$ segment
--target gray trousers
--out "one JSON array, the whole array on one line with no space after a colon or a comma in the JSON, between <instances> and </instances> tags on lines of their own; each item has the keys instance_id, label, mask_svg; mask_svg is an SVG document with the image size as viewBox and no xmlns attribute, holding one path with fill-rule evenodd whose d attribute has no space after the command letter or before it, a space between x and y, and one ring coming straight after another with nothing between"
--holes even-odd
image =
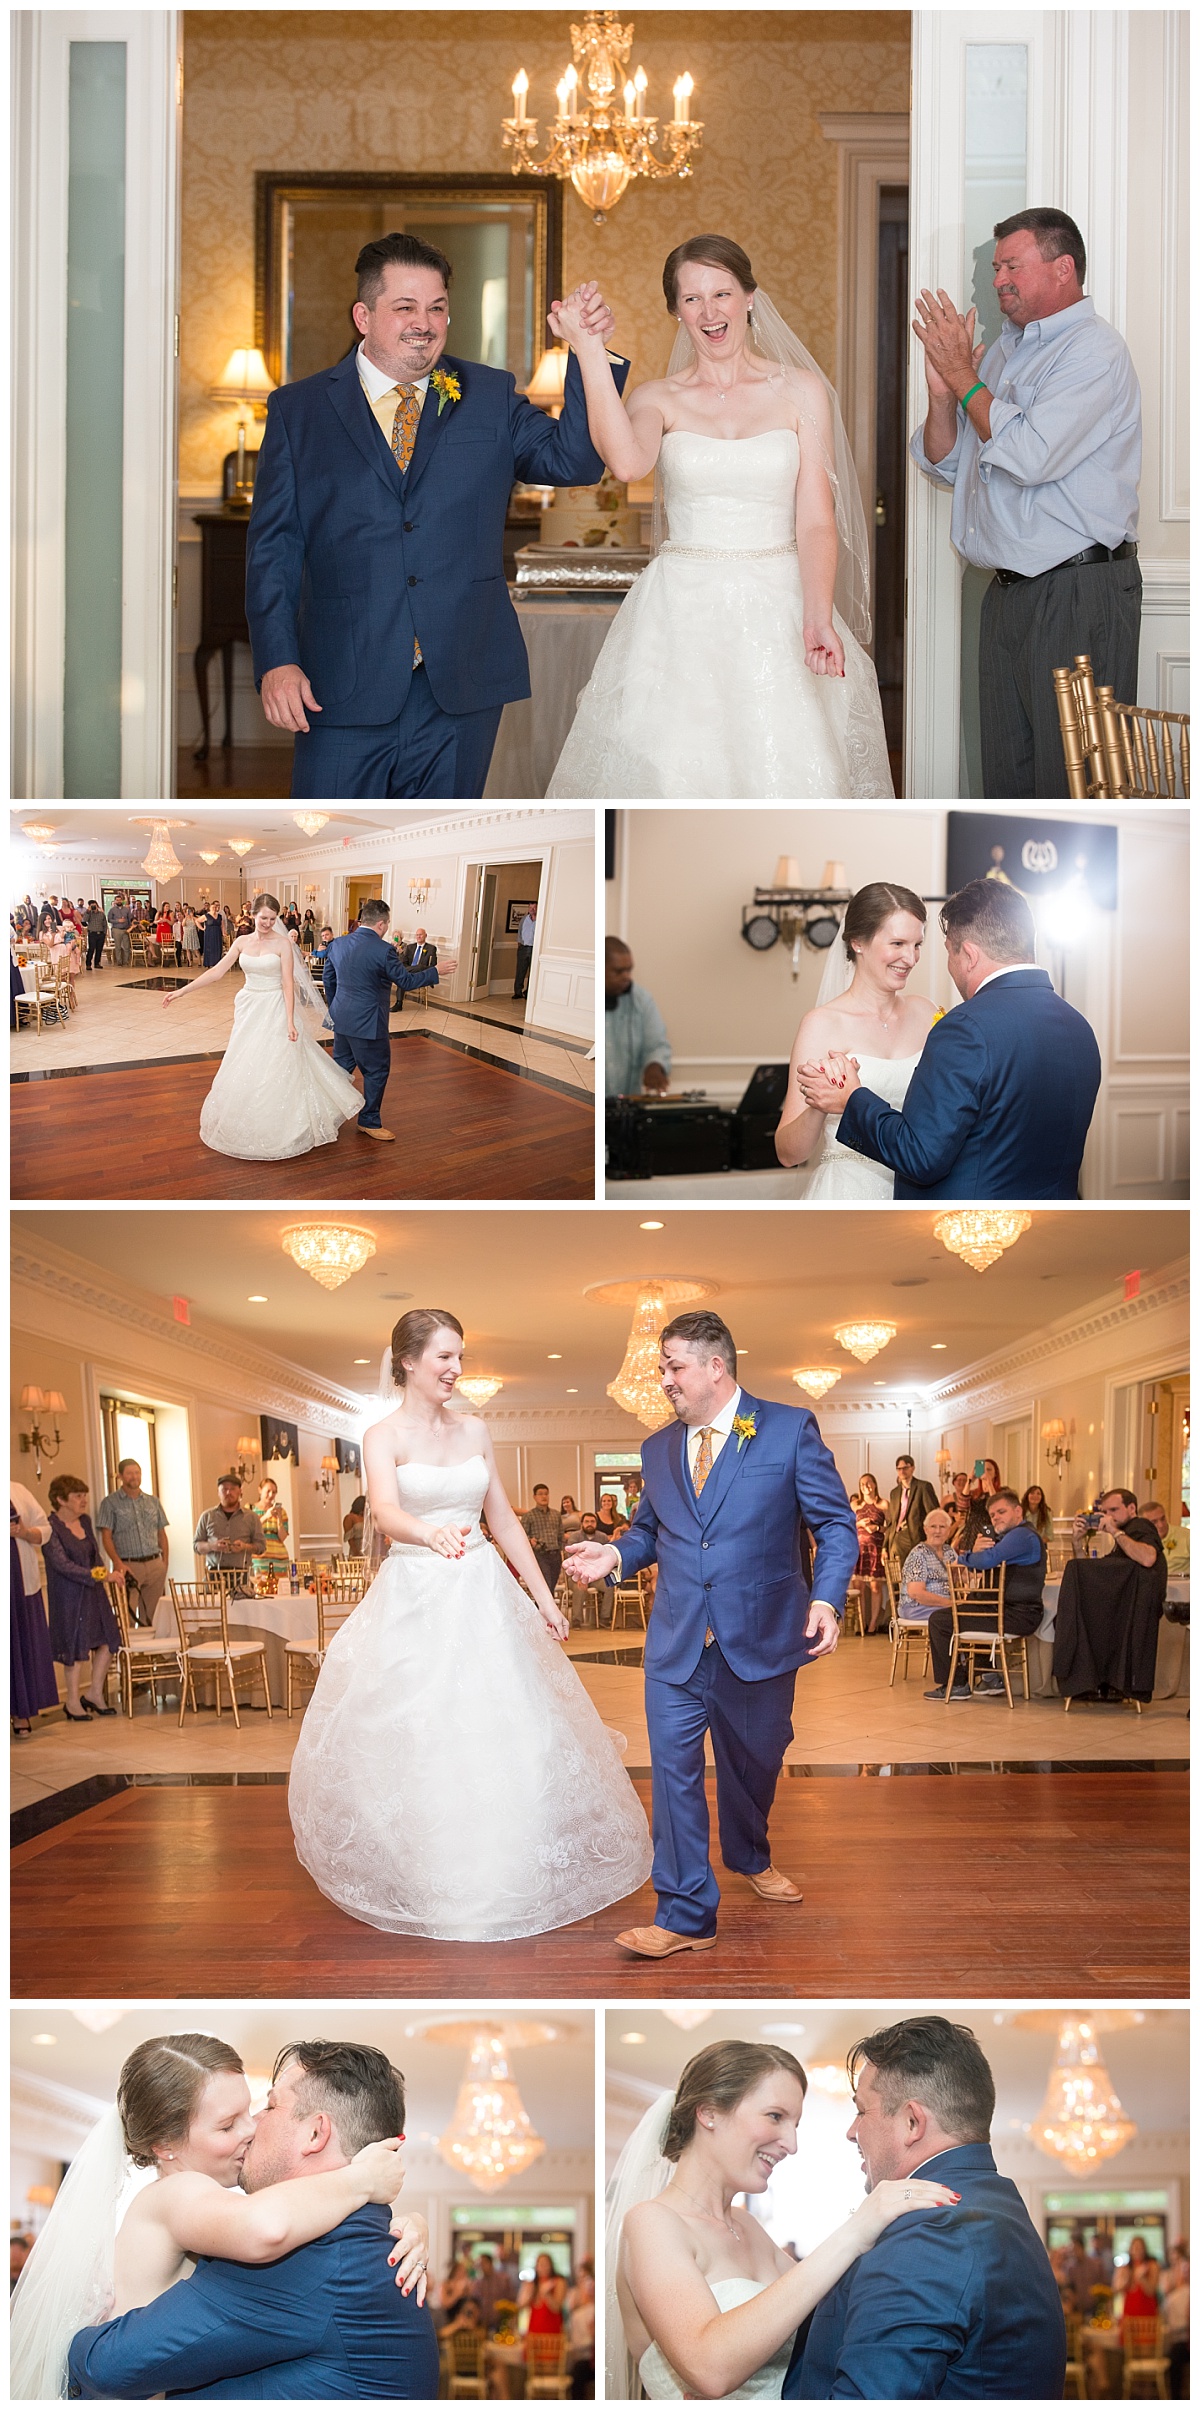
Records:
<instances>
[{"instance_id":1,"label":"gray trousers","mask_svg":"<svg viewBox=\"0 0 1200 2410\"><path fill-rule=\"evenodd\" d=\"M982 603L979 668L981 743L985 796L997 798L1067 798L1068 789L1053 670L1072 666L1077 653L1090 654L1096 684L1111 684L1118 701L1136 700L1142 583L1137 557L1059 569L1007 587L993 577Z\"/></svg>"}]
</instances>

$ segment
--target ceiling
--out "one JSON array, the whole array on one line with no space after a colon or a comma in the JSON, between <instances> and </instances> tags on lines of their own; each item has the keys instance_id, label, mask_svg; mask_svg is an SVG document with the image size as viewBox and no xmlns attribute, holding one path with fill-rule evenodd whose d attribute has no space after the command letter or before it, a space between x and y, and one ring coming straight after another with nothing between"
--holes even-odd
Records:
<instances>
[{"instance_id":1,"label":"ceiling","mask_svg":"<svg viewBox=\"0 0 1200 2410\"><path fill-rule=\"evenodd\" d=\"M702 1275L718 1283L713 1302L745 1352L743 1375L750 1391L796 1400L789 1374L809 1362L844 1364L836 1400L911 1400L984 1358L1099 1302L1119 1301L1125 1274L1136 1269L1146 1278L1187 1257L1187 1211L1039 1209L1025 1238L982 1276L949 1255L934 1236L931 1209L764 1211L665 1208L661 1230L640 1229L645 1207L599 1209L386 1209L323 1211L307 1219L353 1222L375 1234L378 1252L363 1272L329 1295L281 1253L280 1234L302 1215L277 1209L14 1211L12 1221L40 1243L49 1240L167 1306L176 1293L190 1299L193 1323L221 1327L351 1391L374 1392L379 1359L394 1322L409 1304L442 1305L459 1315L467 1334L466 1371L500 1376L506 1409L607 1408L606 1386L619 1368L631 1319L630 1306L588 1300L589 1285L673 1271ZM868 1316L896 1321L898 1337L865 1368L838 1350L831 1334L839 1321Z\"/></svg>"},{"instance_id":2,"label":"ceiling","mask_svg":"<svg viewBox=\"0 0 1200 2410\"><path fill-rule=\"evenodd\" d=\"M344 810L329 813L328 824L315 841L297 827L288 806L256 803L244 805L190 805L186 813L173 806L163 806L163 816L175 822L169 831L175 851L186 868L201 850L226 845L231 837L254 839L255 849L273 859L310 856L314 846L379 834L390 835L430 820L430 811L387 809L351 813ZM141 864L148 850L152 832L147 811L135 815L105 806L55 803L42 810L26 805L12 812L13 839L18 842L28 822L55 828L54 851L41 855L47 865L74 849L127 856ZM230 856L227 868L235 868L238 857Z\"/></svg>"},{"instance_id":3,"label":"ceiling","mask_svg":"<svg viewBox=\"0 0 1200 2410\"><path fill-rule=\"evenodd\" d=\"M645 2083L673 2087L687 2059L710 2042L730 2038L777 2041L807 2065L830 2063L842 2067L853 2043L903 2013L890 2006L831 2007L804 2001L785 2005L753 2003L713 2013L689 2032L679 2030L658 2010L637 2005L607 2011L606 2059L610 2069ZM1140 2021L1100 2035L1101 2050L1122 2103L1143 2134L1178 2130L1187 2123L1189 2091L1189 2019L1185 2010L1138 2011ZM1031 2122L1041 2104L1054 2054L1057 2017L1051 2012L994 2011L940 2001L924 2005L971 2027L988 2057L997 2086L996 2136ZM632 2031L645 2036L640 2045L621 2039ZM918 2013L921 2004L907 2004L908 2013Z\"/></svg>"},{"instance_id":4,"label":"ceiling","mask_svg":"<svg viewBox=\"0 0 1200 2410\"><path fill-rule=\"evenodd\" d=\"M383 2049L406 2077L407 2131L412 2143L435 2138L449 2121L466 2062L466 2048L435 2043L411 2032L413 2024L465 2022L471 2012L458 2008L422 2015L370 2004L349 2010L327 2004L297 2003L266 2007L251 2003L185 2004L176 2001L124 2010L116 2023L101 2035L88 2032L68 2006L15 2009L11 2017L12 2067L105 2101L113 2099L120 2066L137 2043L160 2034L197 2029L218 2034L237 2048L250 2075L269 2074L277 2050L290 2040L317 2034L330 2040L351 2040ZM593 2019L589 2010L545 2019L562 2027L564 2039L515 2051L512 2068L535 2128L553 2149L590 2149L594 2131ZM34 2034L53 2034L53 2045L34 2043Z\"/></svg>"}]
</instances>

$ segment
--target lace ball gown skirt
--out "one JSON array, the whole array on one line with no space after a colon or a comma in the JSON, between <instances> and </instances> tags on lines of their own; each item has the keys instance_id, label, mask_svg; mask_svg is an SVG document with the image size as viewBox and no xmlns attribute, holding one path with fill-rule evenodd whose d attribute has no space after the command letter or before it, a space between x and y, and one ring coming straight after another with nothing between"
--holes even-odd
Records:
<instances>
[{"instance_id":1,"label":"lace ball gown skirt","mask_svg":"<svg viewBox=\"0 0 1200 2410\"><path fill-rule=\"evenodd\" d=\"M548 798L780 798L886 797L893 795L876 675L867 655L835 613L847 660L844 679L814 675L805 665L803 594L795 545L794 512L800 446L792 430L730 441L678 431L663 437L662 472L671 538L625 599L612 625L547 791Z\"/></svg>"},{"instance_id":2,"label":"lace ball gown skirt","mask_svg":"<svg viewBox=\"0 0 1200 2410\"><path fill-rule=\"evenodd\" d=\"M269 956L242 963L246 979L236 1004L230 1042L201 1111L199 1132L202 1143L224 1156L265 1161L289 1159L335 1141L343 1123L362 1112L362 1094L305 1028L305 1014L296 1003L296 1042L289 1039L280 958Z\"/></svg>"},{"instance_id":3,"label":"lace ball gown skirt","mask_svg":"<svg viewBox=\"0 0 1200 2410\"><path fill-rule=\"evenodd\" d=\"M477 1524L488 1477L482 1459L473 1459L477 1481L465 1554L453 1561L420 1547L394 1546L374 1583L330 1645L292 1760L289 1806L298 1856L322 1892L352 1917L385 1931L456 1941L500 1941L549 1931L587 1917L635 1892L649 1875L652 1855L646 1818L614 1744L568 1659ZM435 1467L406 1467L403 1501L410 1511L468 1519L436 1492ZM411 1505L414 1488L426 1494L420 1508Z\"/></svg>"}]
</instances>

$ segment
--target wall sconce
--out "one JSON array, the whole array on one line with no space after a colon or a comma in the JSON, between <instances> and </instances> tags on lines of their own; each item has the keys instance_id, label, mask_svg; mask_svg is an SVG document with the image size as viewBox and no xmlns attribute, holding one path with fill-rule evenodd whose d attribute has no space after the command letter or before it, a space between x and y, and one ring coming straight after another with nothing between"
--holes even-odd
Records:
<instances>
[{"instance_id":1,"label":"wall sconce","mask_svg":"<svg viewBox=\"0 0 1200 2410\"><path fill-rule=\"evenodd\" d=\"M1062 1419L1055 1418L1042 1423L1040 1435L1045 1447L1046 1460L1057 1472L1061 1478L1063 1465L1071 1461L1071 1450L1063 1444L1066 1437L1066 1425Z\"/></svg>"},{"instance_id":2,"label":"wall sconce","mask_svg":"<svg viewBox=\"0 0 1200 2410\"><path fill-rule=\"evenodd\" d=\"M321 1460L321 1476L314 1481L314 1488L320 1495L329 1496L334 1489L339 1468L336 1454L325 1454Z\"/></svg>"},{"instance_id":3,"label":"wall sconce","mask_svg":"<svg viewBox=\"0 0 1200 2410\"><path fill-rule=\"evenodd\" d=\"M244 1435L237 1439L237 1470L243 1482L249 1482L257 1477L257 1461L258 1443L253 1436Z\"/></svg>"},{"instance_id":4,"label":"wall sconce","mask_svg":"<svg viewBox=\"0 0 1200 2410\"><path fill-rule=\"evenodd\" d=\"M416 905L418 909L423 910L427 903L431 893L441 884L440 880L424 877L413 877L408 881L408 895L410 903Z\"/></svg>"},{"instance_id":5,"label":"wall sconce","mask_svg":"<svg viewBox=\"0 0 1200 2410\"><path fill-rule=\"evenodd\" d=\"M826 862L820 887L801 882L797 858L779 857L771 885L755 889L753 907L743 906L741 935L753 951L766 952L782 937L791 947L793 980L798 979L803 946L823 954L838 940L843 908L848 904L852 891L847 885L845 867L839 860Z\"/></svg>"},{"instance_id":6,"label":"wall sconce","mask_svg":"<svg viewBox=\"0 0 1200 2410\"><path fill-rule=\"evenodd\" d=\"M53 1389L47 1392L35 1385L26 1385L21 1392L21 1412L30 1415L30 1431L19 1435L20 1453L34 1453L37 1476L41 1477L43 1457L53 1461L59 1453L61 1439L57 1418L66 1414L66 1402L63 1394ZM41 1428L38 1418L43 1412L54 1418L52 1434Z\"/></svg>"},{"instance_id":7,"label":"wall sconce","mask_svg":"<svg viewBox=\"0 0 1200 2410\"><path fill-rule=\"evenodd\" d=\"M940 1477L945 1480L953 1463L953 1454L945 1445L943 1434L943 1443L935 1455L935 1464Z\"/></svg>"}]
</instances>

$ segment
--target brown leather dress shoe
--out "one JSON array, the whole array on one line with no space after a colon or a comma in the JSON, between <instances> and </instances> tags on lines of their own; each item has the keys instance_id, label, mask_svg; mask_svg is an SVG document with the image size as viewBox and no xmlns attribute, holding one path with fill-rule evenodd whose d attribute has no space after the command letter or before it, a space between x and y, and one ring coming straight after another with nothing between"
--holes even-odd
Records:
<instances>
[{"instance_id":1,"label":"brown leather dress shoe","mask_svg":"<svg viewBox=\"0 0 1200 2410\"><path fill-rule=\"evenodd\" d=\"M395 1134L388 1129L359 1123L358 1127L361 1134L376 1141L395 1143Z\"/></svg>"},{"instance_id":2,"label":"brown leather dress shoe","mask_svg":"<svg viewBox=\"0 0 1200 2410\"><path fill-rule=\"evenodd\" d=\"M617 1944L633 1954L650 1959L659 1960L681 1952L708 1950L716 1945L716 1936L699 1937L685 1936L657 1926L628 1929L617 1936Z\"/></svg>"},{"instance_id":3,"label":"brown leather dress shoe","mask_svg":"<svg viewBox=\"0 0 1200 2410\"><path fill-rule=\"evenodd\" d=\"M748 1876L748 1880L761 1898L774 1902L800 1902L803 1898L803 1892L784 1874L770 1866L760 1874Z\"/></svg>"}]
</instances>

